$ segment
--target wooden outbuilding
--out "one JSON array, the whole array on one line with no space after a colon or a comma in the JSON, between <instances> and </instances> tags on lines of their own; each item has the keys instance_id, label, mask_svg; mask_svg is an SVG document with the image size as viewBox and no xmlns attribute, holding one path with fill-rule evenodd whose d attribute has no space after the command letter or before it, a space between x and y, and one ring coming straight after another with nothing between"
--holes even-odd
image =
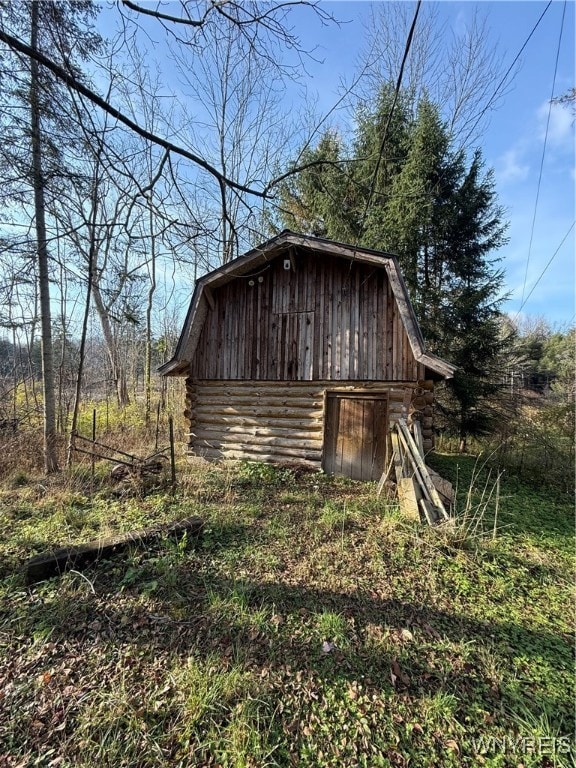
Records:
<instances>
[{"instance_id":1,"label":"wooden outbuilding","mask_svg":"<svg viewBox=\"0 0 576 768\"><path fill-rule=\"evenodd\" d=\"M426 350L395 255L285 231L248 253L198 279L174 357L159 369L164 376L186 376L186 416L190 423L189 452L210 459L246 459L276 462L299 462L356 479L378 479L383 471L389 450L389 429L402 416L420 419L425 449L432 448L433 382L453 376L455 367Z\"/></svg>"}]
</instances>

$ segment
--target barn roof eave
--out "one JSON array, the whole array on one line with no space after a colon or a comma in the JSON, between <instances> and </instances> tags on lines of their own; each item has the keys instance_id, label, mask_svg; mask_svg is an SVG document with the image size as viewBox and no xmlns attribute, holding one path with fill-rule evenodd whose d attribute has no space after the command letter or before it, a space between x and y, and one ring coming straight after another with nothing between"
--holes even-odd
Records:
<instances>
[{"instance_id":1,"label":"barn roof eave","mask_svg":"<svg viewBox=\"0 0 576 768\"><path fill-rule=\"evenodd\" d=\"M186 375L189 365L188 361L179 359L175 357L166 363L158 367L157 372L163 376L181 376Z\"/></svg>"},{"instance_id":2,"label":"barn roof eave","mask_svg":"<svg viewBox=\"0 0 576 768\"><path fill-rule=\"evenodd\" d=\"M426 352L418 357L418 361L431 371L443 379L449 379L453 377L457 369L457 367L437 356Z\"/></svg>"}]
</instances>

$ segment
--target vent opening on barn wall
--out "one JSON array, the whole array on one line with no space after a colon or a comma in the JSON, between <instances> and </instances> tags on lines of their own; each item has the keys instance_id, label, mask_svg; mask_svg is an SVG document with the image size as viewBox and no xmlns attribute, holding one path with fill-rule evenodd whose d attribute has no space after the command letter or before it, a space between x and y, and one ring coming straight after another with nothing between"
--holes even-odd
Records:
<instances>
[{"instance_id":1,"label":"vent opening on barn wall","mask_svg":"<svg viewBox=\"0 0 576 768\"><path fill-rule=\"evenodd\" d=\"M360 480L378 480L384 471L388 426L388 396L386 392L328 391L326 395L325 408L324 433L323 468L325 472Z\"/></svg>"}]
</instances>

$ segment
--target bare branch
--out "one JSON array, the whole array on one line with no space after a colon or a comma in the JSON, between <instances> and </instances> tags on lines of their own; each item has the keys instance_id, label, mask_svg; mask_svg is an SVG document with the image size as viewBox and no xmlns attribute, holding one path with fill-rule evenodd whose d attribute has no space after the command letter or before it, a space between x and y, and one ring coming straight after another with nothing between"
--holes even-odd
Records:
<instances>
[{"instance_id":1,"label":"bare branch","mask_svg":"<svg viewBox=\"0 0 576 768\"><path fill-rule=\"evenodd\" d=\"M74 76L50 59L3 30L0 30L0 41L5 43L11 48L25 55L43 65L71 88L79 93L140 136L169 151L184 157L210 173L219 183L257 197L265 197L265 193L238 183L222 175L216 168L194 153L167 140L143 128L109 103L94 91L83 84Z\"/></svg>"},{"instance_id":2,"label":"bare branch","mask_svg":"<svg viewBox=\"0 0 576 768\"><path fill-rule=\"evenodd\" d=\"M141 14L151 16L159 20L196 27L200 27L204 24L209 13L212 9L212 6L207 9L203 17L200 19L195 20L190 18L183 18L162 13L157 10L148 9L140 6L130 0L121 0L122 4L129 9Z\"/></svg>"}]
</instances>

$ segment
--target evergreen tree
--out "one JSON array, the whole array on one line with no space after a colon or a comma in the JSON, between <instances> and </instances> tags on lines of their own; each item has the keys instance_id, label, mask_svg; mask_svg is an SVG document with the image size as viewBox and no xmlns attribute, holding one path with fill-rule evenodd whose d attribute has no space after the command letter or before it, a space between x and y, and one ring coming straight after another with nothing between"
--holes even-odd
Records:
<instances>
[{"instance_id":1,"label":"evergreen tree","mask_svg":"<svg viewBox=\"0 0 576 768\"><path fill-rule=\"evenodd\" d=\"M355 194L357 186L346 167L345 149L341 140L335 132L327 131L320 139L315 149L305 149L298 161L299 165L317 163L298 176L291 177L281 188L281 206L283 222L285 226L296 231L310 232L317 236L328 236L334 239L346 242L357 238Z\"/></svg>"},{"instance_id":2,"label":"evergreen tree","mask_svg":"<svg viewBox=\"0 0 576 768\"><path fill-rule=\"evenodd\" d=\"M355 137L349 153L341 141L334 145L334 134L326 134L308 157L317 160L330 159L334 164L308 169L291 183L290 195L285 196L283 221L292 226L297 221L304 230L397 254L413 304L429 348L460 367L449 386L451 395L444 404L444 410L458 428L464 449L467 436L489 428L489 411L485 404L500 384L493 368L504 344L499 330L502 277L494 252L506 241L503 212L497 201L492 174L484 172L481 152L476 150L469 164L463 152L453 152L448 131L440 118L438 107L425 98L420 102L413 118L406 99L399 99L381 152L382 133L387 122L392 96L390 85L384 88L374 112L362 111L357 120ZM293 216L294 200L298 202L297 216Z\"/></svg>"}]
</instances>

